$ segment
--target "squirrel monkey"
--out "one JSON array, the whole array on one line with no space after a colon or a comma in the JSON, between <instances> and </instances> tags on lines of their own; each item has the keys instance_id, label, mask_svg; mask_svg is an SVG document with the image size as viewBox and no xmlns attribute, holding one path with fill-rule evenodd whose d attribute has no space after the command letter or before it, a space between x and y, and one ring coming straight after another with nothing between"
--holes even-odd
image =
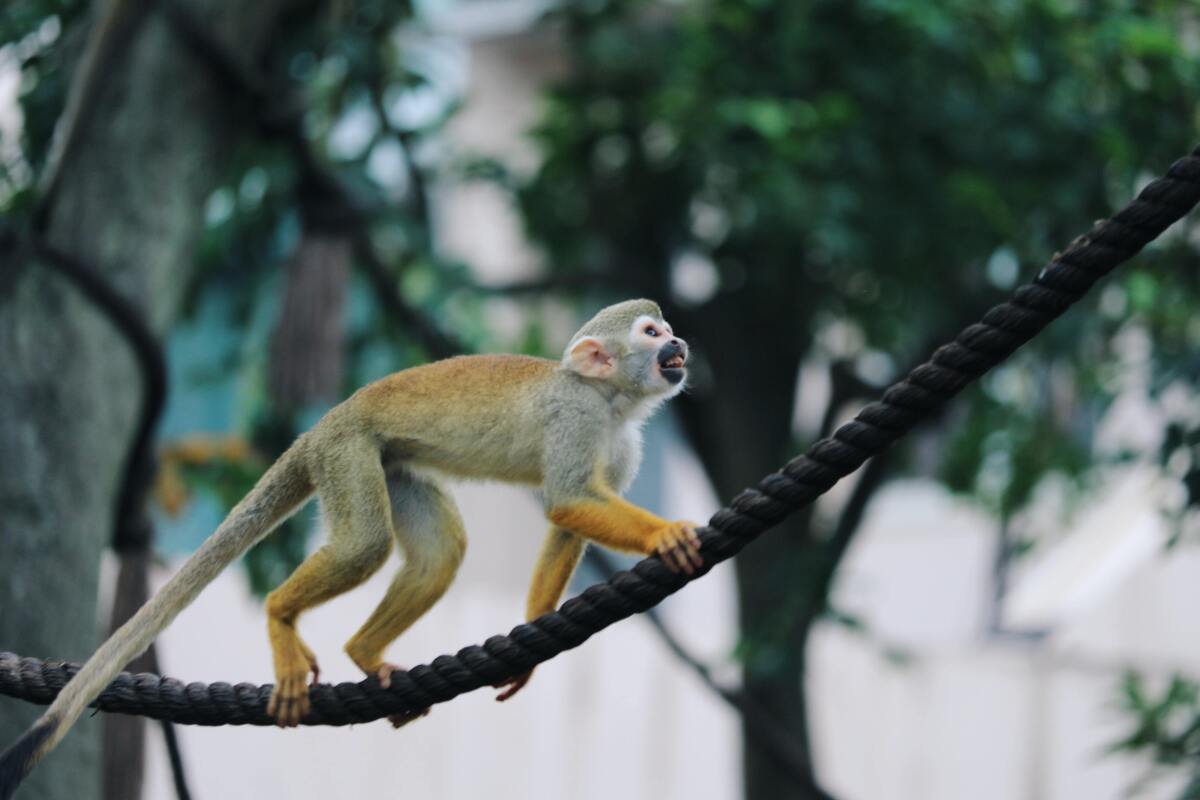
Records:
<instances>
[{"instance_id":1,"label":"squirrel monkey","mask_svg":"<svg viewBox=\"0 0 1200 800\"><path fill-rule=\"evenodd\" d=\"M345 645L348 655L367 674L388 685L394 666L384 661L384 649L436 602L449 586L464 554L466 539L461 518L439 476L497 480L540 487L550 528L534 570L525 612L529 620L555 609L587 541L638 554L658 554L670 569L690 573L703 564L693 523L667 521L620 498L635 474L641 455L640 425L657 406L683 389L688 351L651 300L631 300L603 309L573 336L560 361L513 355L463 356L405 370L363 387L297 439L174 577L89 659L39 720L0 759L0 797L6 798L26 772L61 739L87 706L217 574L316 493L329 523L330 539L266 599L268 631L277 681L267 709L280 726L296 726L309 710L308 677L318 675L317 660L296 631L299 614L362 583L383 564L395 541L405 560L379 605ZM500 701L511 697L530 678L528 673L501 684ZM392 718L398 726L426 712Z\"/></svg>"}]
</instances>

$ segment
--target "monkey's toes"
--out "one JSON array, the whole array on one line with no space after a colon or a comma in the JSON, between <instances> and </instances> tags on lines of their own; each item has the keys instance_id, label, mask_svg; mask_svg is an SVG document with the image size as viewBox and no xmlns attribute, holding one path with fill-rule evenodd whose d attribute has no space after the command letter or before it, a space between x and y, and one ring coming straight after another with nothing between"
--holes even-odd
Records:
<instances>
[{"instance_id":1,"label":"monkey's toes","mask_svg":"<svg viewBox=\"0 0 1200 800\"><path fill-rule=\"evenodd\" d=\"M405 668L388 662L384 662L374 671L381 687L385 689L390 688L393 673L399 671L404 671Z\"/></svg>"},{"instance_id":2,"label":"monkey's toes","mask_svg":"<svg viewBox=\"0 0 1200 800\"><path fill-rule=\"evenodd\" d=\"M495 699L499 702L503 702L509 699L524 687L529 681L532 674L532 670L493 685L493 688L504 689Z\"/></svg>"},{"instance_id":3,"label":"monkey's toes","mask_svg":"<svg viewBox=\"0 0 1200 800\"><path fill-rule=\"evenodd\" d=\"M308 670L280 678L272 693L267 710L268 715L274 717L279 727L292 727L297 726L310 709L307 680Z\"/></svg>"},{"instance_id":4,"label":"monkey's toes","mask_svg":"<svg viewBox=\"0 0 1200 800\"><path fill-rule=\"evenodd\" d=\"M369 675L374 675L378 680L381 688L387 689L391 687L393 673L406 670L401 666L384 661L380 666L372 670L366 670ZM429 714L431 709L427 707L418 711L408 712L387 716L388 721L397 729Z\"/></svg>"},{"instance_id":5,"label":"monkey's toes","mask_svg":"<svg viewBox=\"0 0 1200 800\"><path fill-rule=\"evenodd\" d=\"M300 649L305 661L306 661L308 670L311 674L311 678L310 685L314 686L318 684L319 680L320 669L316 658L314 654L303 642L299 642Z\"/></svg>"},{"instance_id":6,"label":"monkey's toes","mask_svg":"<svg viewBox=\"0 0 1200 800\"><path fill-rule=\"evenodd\" d=\"M394 728L398 729L420 718L427 716L432 709L428 707L422 710L411 712L407 712L400 714L392 715L387 718Z\"/></svg>"}]
</instances>

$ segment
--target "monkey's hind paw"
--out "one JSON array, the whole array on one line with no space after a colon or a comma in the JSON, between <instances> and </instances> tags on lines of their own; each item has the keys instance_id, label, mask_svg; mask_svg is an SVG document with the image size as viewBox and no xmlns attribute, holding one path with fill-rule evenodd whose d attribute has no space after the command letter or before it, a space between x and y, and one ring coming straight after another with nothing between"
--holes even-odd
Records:
<instances>
[{"instance_id":1,"label":"monkey's hind paw","mask_svg":"<svg viewBox=\"0 0 1200 800\"><path fill-rule=\"evenodd\" d=\"M280 676L272 692L267 709L268 715L274 717L279 727L292 727L297 726L310 709L308 676L309 670L305 669ZM313 668L313 682L315 683L317 670Z\"/></svg>"},{"instance_id":2,"label":"monkey's hind paw","mask_svg":"<svg viewBox=\"0 0 1200 800\"><path fill-rule=\"evenodd\" d=\"M530 679L532 674L532 670L493 685L493 688L504 689L495 699L499 702L503 702L509 699L524 687Z\"/></svg>"},{"instance_id":3,"label":"monkey's hind paw","mask_svg":"<svg viewBox=\"0 0 1200 800\"><path fill-rule=\"evenodd\" d=\"M430 713L430 707L421 710L392 715L387 718L394 728L398 729ZM386 662L375 670L375 675L378 679L381 687L385 689L390 688L393 672L404 671L405 668Z\"/></svg>"},{"instance_id":4,"label":"monkey's hind paw","mask_svg":"<svg viewBox=\"0 0 1200 800\"><path fill-rule=\"evenodd\" d=\"M670 523L661 531L654 549L666 566L675 573L683 572L688 575L693 575L695 571L703 566L704 562L700 552L701 542L695 531L697 524L685 521Z\"/></svg>"},{"instance_id":5,"label":"monkey's hind paw","mask_svg":"<svg viewBox=\"0 0 1200 800\"><path fill-rule=\"evenodd\" d=\"M386 689L390 688L391 684L392 674L398 671L404 671L403 667L387 662L383 662L375 671L375 676L378 680L382 688Z\"/></svg>"},{"instance_id":6,"label":"monkey's hind paw","mask_svg":"<svg viewBox=\"0 0 1200 800\"><path fill-rule=\"evenodd\" d=\"M316 686L319 682L320 669L314 654L303 642L298 642L302 653L308 666L308 669L311 674L310 686Z\"/></svg>"},{"instance_id":7,"label":"monkey's hind paw","mask_svg":"<svg viewBox=\"0 0 1200 800\"><path fill-rule=\"evenodd\" d=\"M428 707L422 710L400 714L390 715L387 719L392 724L393 728L398 729L416 720L429 715L431 709Z\"/></svg>"}]
</instances>

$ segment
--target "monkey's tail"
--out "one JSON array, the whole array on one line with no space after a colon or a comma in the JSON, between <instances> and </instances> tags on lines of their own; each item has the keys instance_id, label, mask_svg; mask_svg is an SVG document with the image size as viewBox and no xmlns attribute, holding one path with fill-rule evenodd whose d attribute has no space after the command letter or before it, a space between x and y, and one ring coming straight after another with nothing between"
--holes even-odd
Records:
<instances>
[{"instance_id":1,"label":"monkey's tail","mask_svg":"<svg viewBox=\"0 0 1200 800\"><path fill-rule=\"evenodd\" d=\"M116 676L124 666L147 649L153 640L223 569L271 531L313 493L313 485L306 463L302 437L267 471L248 495L235 507L214 534L208 538L180 570L92 655L39 719L0 756L0 800L9 800L28 773L64 736L88 706Z\"/></svg>"}]
</instances>

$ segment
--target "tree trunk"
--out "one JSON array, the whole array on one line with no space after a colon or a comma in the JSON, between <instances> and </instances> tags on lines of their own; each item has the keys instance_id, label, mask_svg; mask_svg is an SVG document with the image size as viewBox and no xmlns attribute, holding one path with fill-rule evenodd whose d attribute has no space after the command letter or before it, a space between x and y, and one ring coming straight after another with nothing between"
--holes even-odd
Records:
<instances>
[{"instance_id":1,"label":"tree trunk","mask_svg":"<svg viewBox=\"0 0 1200 800\"><path fill-rule=\"evenodd\" d=\"M141 404L141 379L128 347L109 321L74 286L39 262L8 257L0 290L0 490L0 647L28 655L84 659L97 643L97 566L102 548L110 541L116 493ZM165 333L190 274L205 201L221 174L222 154L231 135L227 104L218 87L169 30L163 15L155 13L142 25L135 40L123 48L101 86L95 109L64 172L46 219L46 237L52 245L93 263L116 290L142 309L154 330ZM97 721L86 719L28 779L19 798L88 800L99 797ZM193 5L220 36L253 61L286 0L248 4L207 0ZM4 698L0 703L0 744L12 742L41 709Z\"/></svg>"},{"instance_id":2,"label":"tree trunk","mask_svg":"<svg viewBox=\"0 0 1200 800\"><path fill-rule=\"evenodd\" d=\"M742 319L736 309L763 308L744 298L704 307L703 315L678 325L693 334L698 347L721 372L713 376L714 388L707 393L701 385L693 398L685 398L679 406L687 431L720 497L729 498L778 467L789 455L797 372L805 343L793 340L794 330L772 332L760 319ZM813 568L820 561L808 530L810 514L802 511L762 537L736 557L744 691L771 713L810 759L803 680L806 635L820 603L809 591L818 584ZM746 800L776 800L823 797L802 787L783 766L744 737L744 776Z\"/></svg>"},{"instance_id":3,"label":"tree trunk","mask_svg":"<svg viewBox=\"0 0 1200 800\"><path fill-rule=\"evenodd\" d=\"M268 371L268 390L273 403L280 412L288 413L335 402L343 393L343 361L345 349L344 311L352 258L352 242L344 235L316 230L306 230L285 268L285 279L280 311L272 341Z\"/></svg>"},{"instance_id":4,"label":"tree trunk","mask_svg":"<svg viewBox=\"0 0 1200 800\"><path fill-rule=\"evenodd\" d=\"M150 725L141 717L118 714L110 714L103 717L102 748L102 797L106 800L134 800L141 797L145 763L145 738ZM149 572L152 560L151 554L146 552L120 553L120 565L115 588L109 632L113 631L130 618L147 598L149 586ZM136 672L159 672L152 648L131 663L129 670Z\"/></svg>"},{"instance_id":5,"label":"tree trunk","mask_svg":"<svg viewBox=\"0 0 1200 800\"><path fill-rule=\"evenodd\" d=\"M807 637L816 615L816 604L807 597L808 586L797 586L803 577L786 578L786 570L777 569L781 563L796 565L805 559L797 551L815 554L816 548L797 544L792 537L807 535L802 521L789 531L773 531L738 556L735 565L738 578L739 616L743 639L750 642L743 661L743 690L760 706L770 711L812 762L804 684ZM750 745L748 737L744 736L743 769L745 800L816 800L826 795L801 784L767 753ZM794 601L796 608L780 609L781 599Z\"/></svg>"}]
</instances>

